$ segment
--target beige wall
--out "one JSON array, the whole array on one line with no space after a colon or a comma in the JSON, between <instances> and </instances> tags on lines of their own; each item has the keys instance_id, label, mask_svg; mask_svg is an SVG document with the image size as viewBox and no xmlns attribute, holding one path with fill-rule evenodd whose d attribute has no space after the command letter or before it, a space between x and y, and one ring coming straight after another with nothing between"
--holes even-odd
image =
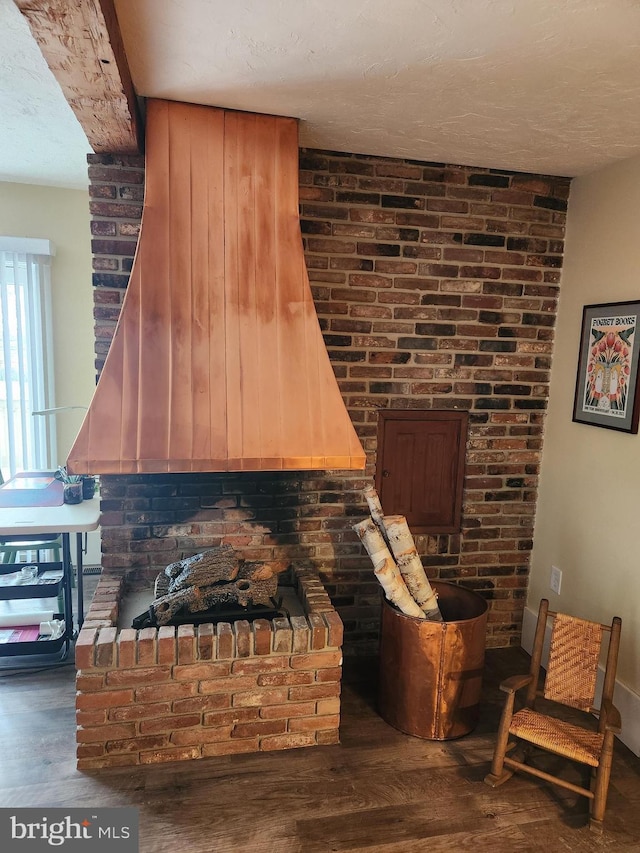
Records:
<instances>
[{"instance_id":1,"label":"beige wall","mask_svg":"<svg viewBox=\"0 0 640 853\"><path fill-rule=\"evenodd\" d=\"M640 158L635 158L575 180L570 195L566 246L546 430L528 601L528 606L536 611L540 597L549 597L552 608L608 623L615 614L623 619L621 655L618 670L619 681L640 694L640 436L571 422L583 305L587 304L640 299L640 245L638 222L640 211ZM553 564L563 571L560 597L549 589L550 569Z\"/></svg>"},{"instance_id":2,"label":"beige wall","mask_svg":"<svg viewBox=\"0 0 640 853\"><path fill-rule=\"evenodd\" d=\"M0 183L0 235L49 239L56 245L56 255L53 259L51 273L52 281L56 400L56 406L87 405L95 388L94 371L90 236L88 192L84 191L11 183ZM58 463L63 465L84 414L80 409L57 414Z\"/></svg>"}]
</instances>

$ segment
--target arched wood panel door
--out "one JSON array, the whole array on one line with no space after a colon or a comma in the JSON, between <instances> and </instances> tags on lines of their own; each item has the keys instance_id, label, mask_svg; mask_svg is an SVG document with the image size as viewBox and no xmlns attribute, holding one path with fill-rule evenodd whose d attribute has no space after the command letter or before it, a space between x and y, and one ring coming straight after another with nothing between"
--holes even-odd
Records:
<instances>
[{"instance_id":1,"label":"arched wood panel door","mask_svg":"<svg viewBox=\"0 0 640 853\"><path fill-rule=\"evenodd\" d=\"M384 410L379 413L376 486L385 515L400 514L405 516L413 533L454 533L460 530L468 418L468 412Z\"/></svg>"}]
</instances>

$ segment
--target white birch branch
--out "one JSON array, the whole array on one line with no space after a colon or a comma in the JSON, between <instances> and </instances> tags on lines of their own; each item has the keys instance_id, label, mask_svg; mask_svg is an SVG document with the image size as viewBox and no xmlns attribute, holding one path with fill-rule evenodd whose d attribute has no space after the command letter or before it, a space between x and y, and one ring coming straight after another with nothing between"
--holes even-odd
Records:
<instances>
[{"instance_id":1,"label":"white birch branch","mask_svg":"<svg viewBox=\"0 0 640 853\"><path fill-rule=\"evenodd\" d=\"M378 527L382 528L383 524L382 520L384 515L377 491L374 486L371 485L364 488L364 495L370 510L371 517Z\"/></svg>"},{"instance_id":2,"label":"white birch branch","mask_svg":"<svg viewBox=\"0 0 640 853\"><path fill-rule=\"evenodd\" d=\"M425 619L425 614L411 596L401 575L398 571L393 560L390 556L377 568L373 570L383 588L387 599L397 606L404 614L422 619Z\"/></svg>"},{"instance_id":3,"label":"white birch branch","mask_svg":"<svg viewBox=\"0 0 640 853\"><path fill-rule=\"evenodd\" d=\"M353 527L364 546L373 564L376 577L383 587L386 597L395 604L403 613L420 618L425 618L425 614L412 597L408 590L405 582L388 548L378 527L370 517L353 526Z\"/></svg>"},{"instance_id":4,"label":"white birch branch","mask_svg":"<svg viewBox=\"0 0 640 853\"><path fill-rule=\"evenodd\" d=\"M409 592L420 608L424 611L426 618L432 621L443 621L439 608L436 595L427 577L405 517L401 515L384 516L382 520L386 536L401 574L404 579Z\"/></svg>"}]
</instances>

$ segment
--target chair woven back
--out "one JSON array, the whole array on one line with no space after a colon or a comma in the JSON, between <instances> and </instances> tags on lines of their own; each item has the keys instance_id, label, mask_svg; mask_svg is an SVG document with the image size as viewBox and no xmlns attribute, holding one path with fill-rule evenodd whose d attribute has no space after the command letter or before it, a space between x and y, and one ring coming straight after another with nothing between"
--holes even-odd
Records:
<instances>
[{"instance_id":1,"label":"chair woven back","mask_svg":"<svg viewBox=\"0 0 640 853\"><path fill-rule=\"evenodd\" d=\"M587 712L594 703L598 666L603 638L603 625L558 613L554 621L547 672L544 689L544 697Z\"/></svg>"}]
</instances>

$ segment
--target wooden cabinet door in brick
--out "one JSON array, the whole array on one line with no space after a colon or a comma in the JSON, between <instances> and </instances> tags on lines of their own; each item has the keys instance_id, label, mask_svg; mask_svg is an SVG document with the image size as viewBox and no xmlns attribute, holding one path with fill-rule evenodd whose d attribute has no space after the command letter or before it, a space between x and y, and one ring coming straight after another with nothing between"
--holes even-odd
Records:
<instances>
[{"instance_id":1,"label":"wooden cabinet door in brick","mask_svg":"<svg viewBox=\"0 0 640 853\"><path fill-rule=\"evenodd\" d=\"M382 410L379 414L376 486L385 515L400 514L405 516L413 533L454 533L460 529L468 416L467 412Z\"/></svg>"}]
</instances>

